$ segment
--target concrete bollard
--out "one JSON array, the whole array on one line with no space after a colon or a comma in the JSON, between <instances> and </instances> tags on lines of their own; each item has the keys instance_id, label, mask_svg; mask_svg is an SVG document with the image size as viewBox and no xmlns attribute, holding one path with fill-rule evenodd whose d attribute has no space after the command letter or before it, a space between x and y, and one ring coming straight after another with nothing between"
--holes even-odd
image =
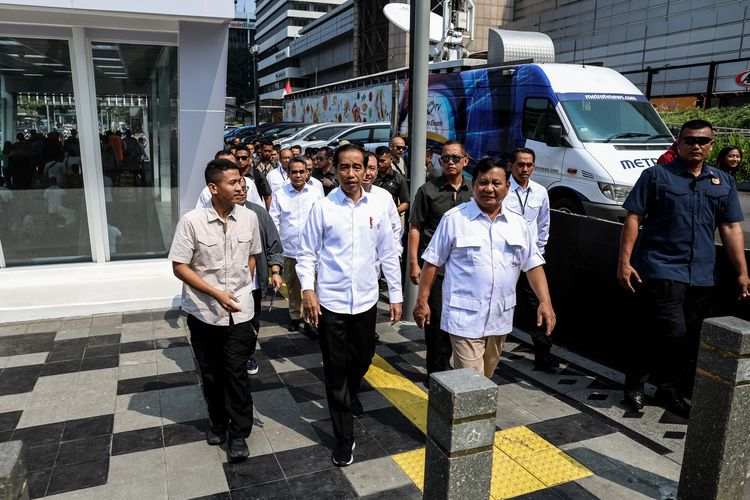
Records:
<instances>
[{"instance_id":1,"label":"concrete bollard","mask_svg":"<svg viewBox=\"0 0 750 500\"><path fill-rule=\"evenodd\" d=\"M750 323L733 317L721 317L704 320L702 330L694 393L677 496L681 499L719 499L742 498L750 459L750 367Z\"/></svg>"},{"instance_id":2,"label":"concrete bollard","mask_svg":"<svg viewBox=\"0 0 750 500\"><path fill-rule=\"evenodd\" d=\"M23 445L21 441L13 441L5 443L0 443L0 500L28 500L29 496L26 473L26 467L23 461L22 454L22 449Z\"/></svg>"},{"instance_id":3,"label":"concrete bollard","mask_svg":"<svg viewBox=\"0 0 750 500\"><path fill-rule=\"evenodd\" d=\"M427 425L427 436L423 498L432 500L455 499L489 499L492 471L494 434L496 429L495 420L497 408L497 385L472 369L460 369L432 374L430 378Z\"/></svg>"}]
</instances>

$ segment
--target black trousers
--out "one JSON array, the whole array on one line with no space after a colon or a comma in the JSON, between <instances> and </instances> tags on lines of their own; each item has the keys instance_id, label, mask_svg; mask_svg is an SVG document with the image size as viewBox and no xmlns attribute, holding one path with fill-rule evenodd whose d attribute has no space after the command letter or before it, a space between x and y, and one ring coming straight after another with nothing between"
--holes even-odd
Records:
<instances>
[{"instance_id":1,"label":"black trousers","mask_svg":"<svg viewBox=\"0 0 750 500\"><path fill-rule=\"evenodd\" d=\"M230 437L244 438L250 435L253 423L253 405L248 375L246 371L246 362L249 357L249 342L253 334L253 328L250 321L237 324L233 324L230 316L230 326L222 326L206 324L189 314L187 321L191 336L191 342L201 373L204 395L212 425L220 425L228 427Z\"/></svg>"},{"instance_id":2,"label":"black trousers","mask_svg":"<svg viewBox=\"0 0 750 500\"><path fill-rule=\"evenodd\" d=\"M644 281L637 291L640 306L643 312L644 324L635 333L631 343L632 348L626 374L626 389L639 389L649 379L663 390L669 391L676 395L691 398L692 394L702 322L710 313L712 287L697 287L675 281L653 279Z\"/></svg>"},{"instance_id":3,"label":"black trousers","mask_svg":"<svg viewBox=\"0 0 750 500\"><path fill-rule=\"evenodd\" d=\"M450 360L452 353L452 348L449 334L440 328L442 309L442 289L444 277L441 275L436 275L435 281L431 289L428 304L430 308L430 324L425 325L426 359L426 367L428 375L434 372L438 372L445 371L450 369Z\"/></svg>"},{"instance_id":4,"label":"black trousers","mask_svg":"<svg viewBox=\"0 0 750 500\"><path fill-rule=\"evenodd\" d=\"M250 340L250 358L255 354L260 325L261 299L261 290L260 288L252 291L252 295L254 307L254 315L250 322L253 327L253 334ZM265 286L261 284L261 287Z\"/></svg>"},{"instance_id":5,"label":"black trousers","mask_svg":"<svg viewBox=\"0 0 750 500\"><path fill-rule=\"evenodd\" d=\"M524 321L523 328L530 334L533 344L536 364L544 364L552 362L550 352L552 345L552 341L551 336L546 336L546 325L536 326L536 316L539 305L539 301L528 280L526 273L522 272L516 287L516 297L519 304L523 301L527 310L526 321Z\"/></svg>"},{"instance_id":6,"label":"black trousers","mask_svg":"<svg viewBox=\"0 0 750 500\"><path fill-rule=\"evenodd\" d=\"M326 394L335 437L339 440L353 440L353 417L351 403L356 394L361 381L368 370L375 352L375 343L376 305L362 313L353 315L336 313L321 307L321 315L319 319L318 332L324 367Z\"/></svg>"}]
</instances>

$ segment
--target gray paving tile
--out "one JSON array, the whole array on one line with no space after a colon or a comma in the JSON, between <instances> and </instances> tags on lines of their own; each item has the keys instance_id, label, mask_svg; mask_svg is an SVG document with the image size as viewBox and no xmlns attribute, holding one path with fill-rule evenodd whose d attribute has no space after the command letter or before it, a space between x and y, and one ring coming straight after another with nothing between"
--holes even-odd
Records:
<instances>
[{"instance_id":1,"label":"gray paving tile","mask_svg":"<svg viewBox=\"0 0 750 500\"><path fill-rule=\"evenodd\" d=\"M393 460L390 456L360 462L356 461L350 466L343 469L344 474L355 490L358 496L363 496L377 493L381 491L394 489L412 484L411 480Z\"/></svg>"},{"instance_id":2,"label":"gray paving tile","mask_svg":"<svg viewBox=\"0 0 750 500\"><path fill-rule=\"evenodd\" d=\"M168 493L170 499L185 499L198 497L226 491L229 489L222 465L218 463L208 463L200 466L188 467L179 467L167 470Z\"/></svg>"}]
</instances>

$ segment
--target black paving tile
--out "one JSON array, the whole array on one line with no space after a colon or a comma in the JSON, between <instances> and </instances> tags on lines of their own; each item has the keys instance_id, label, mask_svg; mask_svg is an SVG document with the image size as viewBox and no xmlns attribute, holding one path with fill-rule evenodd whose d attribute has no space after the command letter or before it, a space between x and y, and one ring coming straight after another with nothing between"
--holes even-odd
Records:
<instances>
[{"instance_id":1,"label":"black paving tile","mask_svg":"<svg viewBox=\"0 0 750 500\"><path fill-rule=\"evenodd\" d=\"M129 379L118 380L117 395L131 394L141 392L159 389L158 382L158 378L157 374L152 376L141 377Z\"/></svg>"},{"instance_id":2,"label":"black paving tile","mask_svg":"<svg viewBox=\"0 0 750 500\"><path fill-rule=\"evenodd\" d=\"M62 438L62 441L68 441L92 437L112 434L114 415L110 414L100 416L71 420L66 423Z\"/></svg>"},{"instance_id":3,"label":"black paving tile","mask_svg":"<svg viewBox=\"0 0 750 500\"><path fill-rule=\"evenodd\" d=\"M107 356L119 355L119 344L112 344L108 345L102 345L88 346L84 353L84 359L92 358L96 357Z\"/></svg>"},{"instance_id":4,"label":"black paving tile","mask_svg":"<svg viewBox=\"0 0 750 500\"><path fill-rule=\"evenodd\" d=\"M293 357L302 354L293 342L282 335L278 336L271 337L264 339L259 339L260 346L267 357L272 359Z\"/></svg>"},{"instance_id":5,"label":"black paving tile","mask_svg":"<svg viewBox=\"0 0 750 500\"><path fill-rule=\"evenodd\" d=\"M551 489L545 488L546 489L539 490L518 496L512 498L522 500L560 500L561 497Z\"/></svg>"},{"instance_id":6,"label":"black paving tile","mask_svg":"<svg viewBox=\"0 0 750 500\"><path fill-rule=\"evenodd\" d=\"M47 495L51 495L81 489L88 488L105 484L107 480L109 465L109 458L101 460L93 461L58 467L53 468L49 484L47 491Z\"/></svg>"},{"instance_id":7,"label":"black paving tile","mask_svg":"<svg viewBox=\"0 0 750 500\"><path fill-rule=\"evenodd\" d=\"M55 464L56 468L62 466L105 459L109 458L110 452L110 447L112 439L112 435L103 435L70 441L62 442L60 446Z\"/></svg>"},{"instance_id":8,"label":"black paving tile","mask_svg":"<svg viewBox=\"0 0 750 500\"><path fill-rule=\"evenodd\" d=\"M42 368L39 376L49 376L70 373L74 373L80 371L82 359L74 359L74 360L51 362L47 362Z\"/></svg>"},{"instance_id":9,"label":"black paving tile","mask_svg":"<svg viewBox=\"0 0 750 500\"><path fill-rule=\"evenodd\" d=\"M590 389L601 389L618 390L622 390L623 386L621 384L602 378L597 378L590 383L587 388Z\"/></svg>"},{"instance_id":10,"label":"black paving tile","mask_svg":"<svg viewBox=\"0 0 750 500\"><path fill-rule=\"evenodd\" d=\"M568 500L596 500L599 498L575 482L568 482L553 487L549 490L554 491L559 497Z\"/></svg>"},{"instance_id":11,"label":"black paving tile","mask_svg":"<svg viewBox=\"0 0 750 500\"><path fill-rule=\"evenodd\" d=\"M44 333L14 335L0 338L0 356L7 356L27 354L49 351L52 349L56 332L42 332Z\"/></svg>"},{"instance_id":12,"label":"black paving tile","mask_svg":"<svg viewBox=\"0 0 750 500\"><path fill-rule=\"evenodd\" d=\"M4 431L0 431L0 443L2 443L10 441L12 437L14 431L12 430L8 430Z\"/></svg>"},{"instance_id":13,"label":"black paving tile","mask_svg":"<svg viewBox=\"0 0 750 500\"><path fill-rule=\"evenodd\" d=\"M20 440L24 442L24 446L38 446L48 444L56 444L60 443L65 425L65 422L60 422L43 425L16 429L13 435L13 440Z\"/></svg>"},{"instance_id":14,"label":"black paving tile","mask_svg":"<svg viewBox=\"0 0 750 500\"><path fill-rule=\"evenodd\" d=\"M298 370L279 374L280 377L287 386L299 387L311 384L323 382L324 378L323 367L317 367L306 370Z\"/></svg>"},{"instance_id":15,"label":"black paving tile","mask_svg":"<svg viewBox=\"0 0 750 500\"><path fill-rule=\"evenodd\" d=\"M32 471L51 469L55 462L58 453L59 443L51 444L31 447L24 445L23 448L23 457L27 470Z\"/></svg>"},{"instance_id":16,"label":"black paving tile","mask_svg":"<svg viewBox=\"0 0 750 500\"><path fill-rule=\"evenodd\" d=\"M368 412L356 421L364 427L367 433L390 455L413 450L425 446L425 435L394 407L390 407Z\"/></svg>"},{"instance_id":17,"label":"black paving tile","mask_svg":"<svg viewBox=\"0 0 750 500\"><path fill-rule=\"evenodd\" d=\"M0 396L24 393L32 391L42 370L43 365L30 365L32 366L13 367L4 369L0 375Z\"/></svg>"},{"instance_id":18,"label":"black paving tile","mask_svg":"<svg viewBox=\"0 0 750 500\"><path fill-rule=\"evenodd\" d=\"M291 386L287 387L290 393L297 403L326 399L325 387L322 382L317 382L319 383L309 384L304 386L298 387Z\"/></svg>"},{"instance_id":19,"label":"black paving tile","mask_svg":"<svg viewBox=\"0 0 750 500\"><path fill-rule=\"evenodd\" d=\"M119 345L121 334L112 334L91 336L88 338L87 347L92 347L108 345Z\"/></svg>"},{"instance_id":20,"label":"black paving tile","mask_svg":"<svg viewBox=\"0 0 750 500\"><path fill-rule=\"evenodd\" d=\"M140 341L128 342L120 344L120 353L122 354L143 351L154 350L155 346L153 340L148 340L144 341Z\"/></svg>"},{"instance_id":21,"label":"black paving tile","mask_svg":"<svg viewBox=\"0 0 750 500\"><path fill-rule=\"evenodd\" d=\"M185 372L173 373L161 375L158 376L159 385L159 389L165 389L199 384L198 371L187 371Z\"/></svg>"},{"instance_id":22,"label":"black paving tile","mask_svg":"<svg viewBox=\"0 0 750 500\"><path fill-rule=\"evenodd\" d=\"M685 432L677 431L668 431L664 433L663 437L669 439L673 439L682 440L685 438L686 434Z\"/></svg>"},{"instance_id":23,"label":"black paving tile","mask_svg":"<svg viewBox=\"0 0 750 500\"><path fill-rule=\"evenodd\" d=\"M189 339L185 336L176 336L176 337L157 339L154 341L156 349L161 349L177 347L186 347L190 346Z\"/></svg>"},{"instance_id":24,"label":"black paving tile","mask_svg":"<svg viewBox=\"0 0 750 500\"><path fill-rule=\"evenodd\" d=\"M674 414L668 411L665 411L659 420L659 423L673 424L682 425L688 425L688 420Z\"/></svg>"},{"instance_id":25,"label":"black paving tile","mask_svg":"<svg viewBox=\"0 0 750 500\"><path fill-rule=\"evenodd\" d=\"M59 341L55 342L47 359L47 362L72 360L82 358L89 338L82 338L80 339L72 339Z\"/></svg>"},{"instance_id":26,"label":"black paving tile","mask_svg":"<svg viewBox=\"0 0 750 500\"><path fill-rule=\"evenodd\" d=\"M559 385L572 385L576 384L577 380L573 379L561 379L556 383Z\"/></svg>"},{"instance_id":27,"label":"black paving tile","mask_svg":"<svg viewBox=\"0 0 750 500\"><path fill-rule=\"evenodd\" d=\"M604 393L591 393L587 398L588 400L593 401L603 401L608 399L609 395Z\"/></svg>"},{"instance_id":28,"label":"black paving tile","mask_svg":"<svg viewBox=\"0 0 750 500\"><path fill-rule=\"evenodd\" d=\"M551 419L541 422L528 424L527 427L555 446L559 446L592 438L607 435L617 431L601 419L595 417L584 413L577 414Z\"/></svg>"},{"instance_id":29,"label":"black paving tile","mask_svg":"<svg viewBox=\"0 0 750 500\"><path fill-rule=\"evenodd\" d=\"M274 454L268 454L249 458L245 461L237 464L224 463L223 466L228 485L231 490L242 488L283 479L283 473Z\"/></svg>"},{"instance_id":30,"label":"black paving tile","mask_svg":"<svg viewBox=\"0 0 750 500\"><path fill-rule=\"evenodd\" d=\"M643 412L637 411L625 411L622 416L622 418L629 419L639 419L643 418L644 414Z\"/></svg>"},{"instance_id":31,"label":"black paving tile","mask_svg":"<svg viewBox=\"0 0 750 500\"><path fill-rule=\"evenodd\" d=\"M82 361L80 371L86 371L110 368L119 367L119 355L111 355L109 356L105 356L89 358L84 358Z\"/></svg>"},{"instance_id":32,"label":"black paving tile","mask_svg":"<svg viewBox=\"0 0 750 500\"><path fill-rule=\"evenodd\" d=\"M526 359L525 356L524 356L517 354L511 354L506 357L510 360L517 360Z\"/></svg>"},{"instance_id":33,"label":"black paving tile","mask_svg":"<svg viewBox=\"0 0 750 500\"><path fill-rule=\"evenodd\" d=\"M232 500L287 500L292 498L292 491L286 479L256 485L247 488L243 488L231 491L231 496Z\"/></svg>"},{"instance_id":34,"label":"black paving tile","mask_svg":"<svg viewBox=\"0 0 750 500\"><path fill-rule=\"evenodd\" d=\"M335 467L331 460L331 448L320 445L312 445L276 453L276 457L284 473L287 478Z\"/></svg>"},{"instance_id":35,"label":"black paving tile","mask_svg":"<svg viewBox=\"0 0 750 500\"><path fill-rule=\"evenodd\" d=\"M30 498L39 498L45 496L45 495L50 478L52 469L47 469L43 470L31 471L27 474L27 481Z\"/></svg>"},{"instance_id":36,"label":"black paving tile","mask_svg":"<svg viewBox=\"0 0 750 500\"><path fill-rule=\"evenodd\" d=\"M226 492L216 493L216 494L194 498L193 500L232 500L232 497L228 491ZM288 500L288 495L284 500Z\"/></svg>"},{"instance_id":37,"label":"black paving tile","mask_svg":"<svg viewBox=\"0 0 750 500\"><path fill-rule=\"evenodd\" d=\"M162 427L154 427L119 433L113 435L111 456L160 448L164 447L164 442L162 432Z\"/></svg>"},{"instance_id":38,"label":"black paving tile","mask_svg":"<svg viewBox=\"0 0 750 500\"><path fill-rule=\"evenodd\" d=\"M22 410L18 410L20 411L15 411L0 413L0 431L11 430L15 428L23 412Z\"/></svg>"},{"instance_id":39,"label":"black paving tile","mask_svg":"<svg viewBox=\"0 0 750 500\"><path fill-rule=\"evenodd\" d=\"M341 498L352 498L356 497L356 492L340 468L334 468L323 471L287 479L294 497L309 500ZM314 488L310 487L314 484Z\"/></svg>"},{"instance_id":40,"label":"black paving tile","mask_svg":"<svg viewBox=\"0 0 750 500\"><path fill-rule=\"evenodd\" d=\"M164 445L168 447L176 445L194 442L206 440L206 433L210 425L207 419L198 420L167 425L163 426Z\"/></svg>"}]
</instances>

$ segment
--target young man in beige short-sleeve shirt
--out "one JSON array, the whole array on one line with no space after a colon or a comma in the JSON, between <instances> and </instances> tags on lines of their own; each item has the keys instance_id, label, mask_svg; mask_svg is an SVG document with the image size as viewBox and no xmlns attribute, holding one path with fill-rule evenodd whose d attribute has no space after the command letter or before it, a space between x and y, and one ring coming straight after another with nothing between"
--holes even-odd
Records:
<instances>
[{"instance_id":1,"label":"young man in beige short-sleeve shirt","mask_svg":"<svg viewBox=\"0 0 750 500\"><path fill-rule=\"evenodd\" d=\"M257 216L243 206L236 206L235 201L243 196L242 178L238 166L226 160L213 160L206 166L205 177L212 196L211 207L197 208L185 214L178 225L169 255L175 276L183 281L182 308L187 314L192 346L199 365L211 424L206 440L212 445L220 445L229 436L228 454L230 461L244 460L250 454L244 439L249 436L253 422L253 406L245 364L250 354L250 342L253 337L251 321L254 313L252 293L256 254L262 252Z\"/></svg>"}]
</instances>

